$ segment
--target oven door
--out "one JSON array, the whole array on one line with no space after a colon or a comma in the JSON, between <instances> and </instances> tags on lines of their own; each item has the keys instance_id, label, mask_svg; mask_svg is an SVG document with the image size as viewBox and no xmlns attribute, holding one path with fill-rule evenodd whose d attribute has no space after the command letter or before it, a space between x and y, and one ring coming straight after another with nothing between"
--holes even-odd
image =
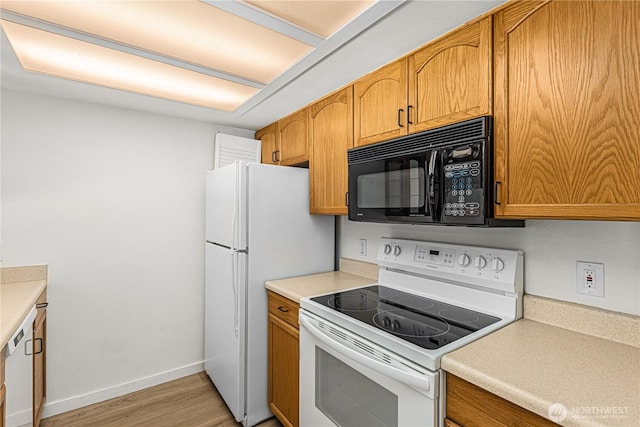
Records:
<instances>
[{"instance_id":1,"label":"oven door","mask_svg":"<svg viewBox=\"0 0 640 427\"><path fill-rule=\"evenodd\" d=\"M355 221L427 223L438 222L438 213L440 196L438 190L438 164L438 150L431 150L402 156L396 156L349 164L348 170L349 188L349 219Z\"/></svg>"},{"instance_id":2,"label":"oven door","mask_svg":"<svg viewBox=\"0 0 640 427\"><path fill-rule=\"evenodd\" d=\"M334 425L346 427L365 426L377 427L420 426L433 427L438 425L439 398L438 374L421 367L353 334L346 330L305 311L300 311L300 425L307 427L324 427Z\"/></svg>"}]
</instances>

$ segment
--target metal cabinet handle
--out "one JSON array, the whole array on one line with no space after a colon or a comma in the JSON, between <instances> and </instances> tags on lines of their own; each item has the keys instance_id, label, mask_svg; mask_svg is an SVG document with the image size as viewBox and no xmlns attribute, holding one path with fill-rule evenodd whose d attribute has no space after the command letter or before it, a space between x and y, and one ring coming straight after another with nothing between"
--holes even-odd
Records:
<instances>
[{"instance_id":1,"label":"metal cabinet handle","mask_svg":"<svg viewBox=\"0 0 640 427\"><path fill-rule=\"evenodd\" d=\"M280 311L284 313L286 313L290 311L289 309L285 309L283 306L279 306L278 309Z\"/></svg>"},{"instance_id":2,"label":"metal cabinet handle","mask_svg":"<svg viewBox=\"0 0 640 427\"><path fill-rule=\"evenodd\" d=\"M411 121L411 111L413 107L412 105L408 105L407 110L407 120L408 124L413 124L413 121Z\"/></svg>"},{"instance_id":3,"label":"metal cabinet handle","mask_svg":"<svg viewBox=\"0 0 640 427\"><path fill-rule=\"evenodd\" d=\"M348 208L349 204L349 194L348 190L345 194L345 204Z\"/></svg>"},{"instance_id":4,"label":"metal cabinet handle","mask_svg":"<svg viewBox=\"0 0 640 427\"><path fill-rule=\"evenodd\" d=\"M36 338L34 339L25 341L25 345L24 352L25 356L30 356L39 354L43 352L44 350L43 338ZM40 350L36 352L33 351L35 346L35 342L39 342L40 344ZM30 341L31 343L31 353L29 353L28 347L27 345Z\"/></svg>"},{"instance_id":5,"label":"metal cabinet handle","mask_svg":"<svg viewBox=\"0 0 640 427\"><path fill-rule=\"evenodd\" d=\"M404 109L399 109L398 112L397 118L398 126L400 127L404 127L404 126L401 122L401 116L404 111Z\"/></svg>"},{"instance_id":6,"label":"metal cabinet handle","mask_svg":"<svg viewBox=\"0 0 640 427\"><path fill-rule=\"evenodd\" d=\"M43 340L42 338L37 338L32 341L36 342L34 341L39 341L40 345L40 350L36 352L32 353L35 355L43 353L44 349L44 345Z\"/></svg>"},{"instance_id":7,"label":"metal cabinet handle","mask_svg":"<svg viewBox=\"0 0 640 427\"><path fill-rule=\"evenodd\" d=\"M36 308L38 309L43 308L47 308L48 306L48 302L46 303L42 303L36 304Z\"/></svg>"},{"instance_id":8,"label":"metal cabinet handle","mask_svg":"<svg viewBox=\"0 0 640 427\"><path fill-rule=\"evenodd\" d=\"M500 205L501 204L499 200L498 199L499 191L499 187L501 184L500 180L495 182L494 202L496 205Z\"/></svg>"},{"instance_id":9,"label":"metal cabinet handle","mask_svg":"<svg viewBox=\"0 0 640 427\"><path fill-rule=\"evenodd\" d=\"M280 150L276 150L275 152L276 156L276 160L275 161L279 162L281 160L280 157Z\"/></svg>"},{"instance_id":10,"label":"metal cabinet handle","mask_svg":"<svg viewBox=\"0 0 640 427\"><path fill-rule=\"evenodd\" d=\"M272 151L271 155L272 153L271 159L274 164L276 161L275 156L276 152L275 151Z\"/></svg>"}]
</instances>

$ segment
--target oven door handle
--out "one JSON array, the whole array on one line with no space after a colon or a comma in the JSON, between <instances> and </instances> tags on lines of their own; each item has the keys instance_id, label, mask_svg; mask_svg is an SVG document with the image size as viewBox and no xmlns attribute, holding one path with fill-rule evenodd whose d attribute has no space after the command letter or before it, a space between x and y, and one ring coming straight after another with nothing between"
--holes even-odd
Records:
<instances>
[{"instance_id":1,"label":"oven door handle","mask_svg":"<svg viewBox=\"0 0 640 427\"><path fill-rule=\"evenodd\" d=\"M431 397L433 393L429 393L431 386L429 378L408 367L403 370L375 360L361 353L344 346L328 336L314 325L302 315L299 318L299 323L317 339L330 348L340 353L346 357L371 369L386 376L410 386L424 395Z\"/></svg>"}]
</instances>

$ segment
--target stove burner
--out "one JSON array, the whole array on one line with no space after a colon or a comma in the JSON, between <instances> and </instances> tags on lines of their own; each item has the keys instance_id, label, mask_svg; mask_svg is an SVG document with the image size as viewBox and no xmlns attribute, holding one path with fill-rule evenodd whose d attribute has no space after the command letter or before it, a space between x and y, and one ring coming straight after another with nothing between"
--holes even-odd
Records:
<instances>
[{"instance_id":1,"label":"stove burner","mask_svg":"<svg viewBox=\"0 0 640 427\"><path fill-rule=\"evenodd\" d=\"M365 311L374 309L378 307L378 303L377 299L371 297L364 293L360 293L355 295L350 294L346 295L334 295L327 301L328 305L335 309L347 311Z\"/></svg>"},{"instance_id":2,"label":"stove burner","mask_svg":"<svg viewBox=\"0 0 640 427\"><path fill-rule=\"evenodd\" d=\"M431 318L427 318L424 322L411 319L405 316L404 311L400 310L388 310L376 313L373 317L374 324L381 328L395 335L400 336L416 338L425 338L441 336L448 333L451 327L444 319Z\"/></svg>"},{"instance_id":3,"label":"stove burner","mask_svg":"<svg viewBox=\"0 0 640 427\"><path fill-rule=\"evenodd\" d=\"M446 319L456 322L469 323L473 323L477 322L480 318L476 313L466 310L452 309L443 309L438 311L438 315Z\"/></svg>"}]
</instances>

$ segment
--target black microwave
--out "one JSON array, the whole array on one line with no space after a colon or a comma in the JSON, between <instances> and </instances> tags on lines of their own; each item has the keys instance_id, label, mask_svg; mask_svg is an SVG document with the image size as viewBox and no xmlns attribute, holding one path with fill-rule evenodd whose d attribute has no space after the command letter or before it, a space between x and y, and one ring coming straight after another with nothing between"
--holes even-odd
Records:
<instances>
[{"instance_id":1,"label":"black microwave","mask_svg":"<svg viewBox=\"0 0 640 427\"><path fill-rule=\"evenodd\" d=\"M502 220L493 218L494 189L493 176L492 119L486 116L418 133L375 144L348 150L348 214L351 221L478 226L524 226L524 220Z\"/></svg>"}]
</instances>

